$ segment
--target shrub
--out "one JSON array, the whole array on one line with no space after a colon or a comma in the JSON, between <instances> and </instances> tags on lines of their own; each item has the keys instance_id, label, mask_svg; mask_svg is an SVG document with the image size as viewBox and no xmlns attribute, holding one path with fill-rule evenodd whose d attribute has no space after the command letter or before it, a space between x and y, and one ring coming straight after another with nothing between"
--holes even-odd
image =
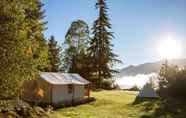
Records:
<instances>
[{"instance_id":1,"label":"shrub","mask_svg":"<svg viewBox=\"0 0 186 118\"><path fill-rule=\"evenodd\" d=\"M132 91L139 91L140 90L137 85L134 85L133 87L128 90Z\"/></svg>"},{"instance_id":2,"label":"shrub","mask_svg":"<svg viewBox=\"0 0 186 118\"><path fill-rule=\"evenodd\" d=\"M113 81L111 80L103 80L102 83L102 89L110 90L113 89Z\"/></svg>"}]
</instances>

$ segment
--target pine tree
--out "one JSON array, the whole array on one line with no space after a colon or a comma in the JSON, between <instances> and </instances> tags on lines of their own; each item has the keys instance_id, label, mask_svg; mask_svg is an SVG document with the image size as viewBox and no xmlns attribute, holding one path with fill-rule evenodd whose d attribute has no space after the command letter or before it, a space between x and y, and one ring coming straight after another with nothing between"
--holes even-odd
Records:
<instances>
[{"instance_id":1,"label":"pine tree","mask_svg":"<svg viewBox=\"0 0 186 118\"><path fill-rule=\"evenodd\" d=\"M29 1L21 0L13 0L9 1L5 0L1 0L0 9L0 97L10 97L19 96L21 89L23 81L28 79L32 79L32 76L34 72L32 62L33 58L32 57L29 53L29 48L32 43L31 42L27 37L28 33L27 21L25 21L25 9L28 8Z\"/></svg>"},{"instance_id":2,"label":"pine tree","mask_svg":"<svg viewBox=\"0 0 186 118\"><path fill-rule=\"evenodd\" d=\"M43 33L46 28L46 23L48 23L43 20L44 18L44 11L42 9L43 5L40 0L30 0L31 2L25 11L25 15L26 15L25 21L27 22L28 32L27 38L31 40L32 44L30 46L30 54L32 55L34 62L33 60L33 65L35 65L35 71L37 72L38 70L41 71L45 70L47 67L49 61L48 60L48 50L47 43L44 37Z\"/></svg>"},{"instance_id":3,"label":"pine tree","mask_svg":"<svg viewBox=\"0 0 186 118\"><path fill-rule=\"evenodd\" d=\"M1 0L0 9L0 65L0 97L8 97L19 96L21 92L23 83L26 80L33 79L37 78L39 70L42 70L45 66L47 62L48 57L47 56L48 53L46 41L45 42L43 34L44 28L44 22L42 21L43 17L43 13L41 9L42 5L39 0L10 0L12 1L5 0Z\"/></svg>"},{"instance_id":4,"label":"pine tree","mask_svg":"<svg viewBox=\"0 0 186 118\"><path fill-rule=\"evenodd\" d=\"M164 64L162 66L160 70L158 80L159 78L159 92L161 96L165 96L169 95L174 96L174 97L178 95L178 97L180 93L180 95L182 94L186 94L183 92L179 90L183 90L181 89L186 87L183 86L185 86L185 82L186 82L183 78L184 78L184 70L180 70L178 66L174 65L172 65L168 64L168 60L166 60Z\"/></svg>"},{"instance_id":5,"label":"pine tree","mask_svg":"<svg viewBox=\"0 0 186 118\"><path fill-rule=\"evenodd\" d=\"M113 53L113 48L112 50L113 44L112 46L111 42L114 37L113 34L114 33L110 31L111 29L111 25L109 22L109 20L107 12L108 7L107 6L105 0L98 0L97 4L96 2L96 7L99 11L99 15L96 21L95 21L92 30L93 28L93 33L94 37L93 38L91 41L89 50L90 54L90 56L92 59L92 63L93 65L91 71L92 69L93 74L97 76L98 82L98 86L101 87L101 83L103 79L107 79L112 77L113 72L117 72L111 68L115 62L121 62L117 59L117 55Z\"/></svg>"},{"instance_id":6,"label":"pine tree","mask_svg":"<svg viewBox=\"0 0 186 118\"><path fill-rule=\"evenodd\" d=\"M63 64L63 68L65 68L67 72L76 73L78 73L84 77L86 77L87 76L85 71L88 71L85 69L86 63L85 63L87 59L86 57L87 55L88 42L90 38L89 35L89 28L86 22L85 22L81 20L77 20L72 23L65 37L64 47L65 47L63 54L63 58L62 60Z\"/></svg>"},{"instance_id":7,"label":"pine tree","mask_svg":"<svg viewBox=\"0 0 186 118\"><path fill-rule=\"evenodd\" d=\"M161 69L160 67L159 78L158 76L159 82L159 88L160 92L159 90L160 94L163 94L165 89L167 86L167 80L169 75L169 71L170 67L169 66L167 58L164 63L163 62Z\"/></svg>"},{"instance_id":8,"label":"pine tree","mask_svg":"<svg viewBox=\"0 0 186 118\"><path fill-rule=\"evenodd\" d=\"M49 64L48 71L53 72L58 72L60 67L60 53L61 49L58 45L56 40L55 40L54 36L51 36L48 42L49 52Z\"/></svg>"}]
</instances>

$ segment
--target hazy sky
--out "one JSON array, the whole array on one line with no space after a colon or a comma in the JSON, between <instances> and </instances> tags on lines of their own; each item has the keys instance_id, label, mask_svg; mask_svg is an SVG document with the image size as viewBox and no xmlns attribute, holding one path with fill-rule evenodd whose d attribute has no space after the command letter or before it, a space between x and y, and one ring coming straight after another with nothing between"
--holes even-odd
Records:
<instances>
[{"instance_id":1,"label":"hazy sky","mask_svg":"<svg viewBox=\"0 0 186 118\"><path fill-rule=\"evenodd\" d=\"M182 46L183 53L182 57L186 57L186 39L186 0L107 0L108 6L110 8L108 12L113 29L112 30L115 34L115 39L113 40L114 48L115 53L117 53L124 64L119 66L121 67L133 64L133 65L138 64L160 60L159 56L157 52L157 48L162 39L167 35L171 35L174 39L179 41ZM49 37L50 35L54 35L60 44L64 41L64 37L71 23L75 20L80 19L85 20L91 28L93 23L97 16L97 12L95 8L95 4L96 0L43 0L44 4L45 4L44 8L46 11L45 16L46 14L45 20L49 22L47 25L48 29L45 33L45 37Z\"/></svg>"}]
</instances>

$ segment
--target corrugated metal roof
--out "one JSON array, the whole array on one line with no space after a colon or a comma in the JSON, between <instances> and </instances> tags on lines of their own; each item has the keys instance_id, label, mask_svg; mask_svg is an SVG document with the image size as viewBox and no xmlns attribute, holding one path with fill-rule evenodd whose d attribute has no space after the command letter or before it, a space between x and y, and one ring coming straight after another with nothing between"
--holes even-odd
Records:
<instances>
[{"instance_id":1,"label":"corrugated metal roof","mask_svg":"<svg viewBox=\"0 0 186 118\"><path fill-rule=\"evenodd\" d=\"M85 85L90 83L90 82L83 78L78 74L65 73L61 73L47 72L42 72L40 73L41 79L43 79L52 84L58 85L69 84L74 84Z\"/></svg>"}]
</instances>

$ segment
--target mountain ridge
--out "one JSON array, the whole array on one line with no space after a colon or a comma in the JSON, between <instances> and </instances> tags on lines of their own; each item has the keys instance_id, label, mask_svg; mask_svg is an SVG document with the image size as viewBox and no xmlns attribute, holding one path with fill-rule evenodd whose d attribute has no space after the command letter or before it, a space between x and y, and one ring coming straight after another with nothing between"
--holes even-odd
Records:
<instances>
[{"instance_id":1,"label":"mountain ridge","mask_svg":"<svg viewBox=\"0 0 186 118\"><path fill-rule=\"evenodd\" d=\"M142 64L133 66L135 65L131 65L125 68L119 70L119 73L116 75L120 77L127 76L134 76L138 74L147 74L154 73L158 73L161 67L164 62L165 61L158 61L154 62L146 63ZM168 60L168 63L171 65L177 65L178 67L182 67L181 68L186 66L186 59L171 59L173 60Z\"/></svg>"}]
</instances>

